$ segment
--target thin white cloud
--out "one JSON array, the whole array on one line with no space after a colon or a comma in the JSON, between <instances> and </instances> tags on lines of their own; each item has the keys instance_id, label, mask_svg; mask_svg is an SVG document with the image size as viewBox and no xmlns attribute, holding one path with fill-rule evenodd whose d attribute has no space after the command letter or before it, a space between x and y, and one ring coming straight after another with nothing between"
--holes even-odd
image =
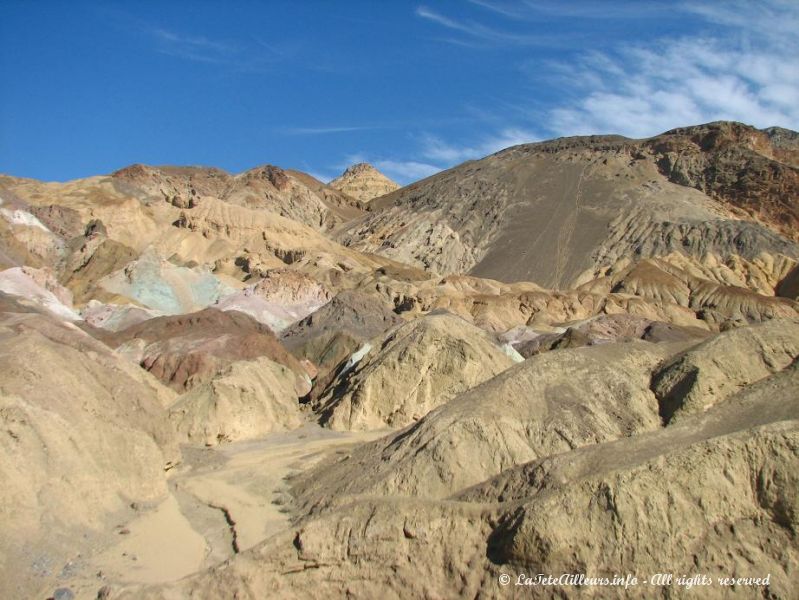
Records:
<instances>
[{"instance_id":1,"label":"thin white cloud","mask_svg":"<svg viewBox=\"0 0 799 600\"><path fill-rule=\"evenodd\" d=\"M375 167L389 177L402 183L407 183L425 178L440 172L442 168L434 165L421 162L413 161L379 160L373 163Z\"/></svg>"},{"instance_id":2,"label":"thin white cloud","mask_svg":"<svg viewBox=\"0 0 799 600\"><path fill-rule=\"evenodd\" d=\"M277 62L286 59L286 53L280 48L257 39L246 42L235 42L212 39L205 36L182 33L160 27L154 27L139 21L134 21L154 42L154 50L158 53L180 59L224 67L230 70L242 72L257 72L268 70Z\"/></svg>"},{"instance_id":3,"label":"thin white cloud","mask_svg":"<svg viewBox=\"0 0 799 600\"><path fill-rule=\"evenodd\" d=\"M656 44L620 47L614 54L592 55L571 69L570 79L583 94L576 102L550 110L549 128L560 136L599 133L619 133L633 137L646 137L677 126L720 120L742 121L760 127L779 125L795 128L799 125L799 63L795 58L799 53L799 43L786 39L772 40L765 36L756 36L756 31L748 31L746 36L732 36L724 38L687 38L662 41Z\"/></svg>"},{"instance_id":4,"label":"thin white cloud","mask_svg":"<svg viewBox=\"0 0 799 600\"><path fill-rule=\"evenodd\" d=\"M199 36L189 36L164 29L158 28L152 30L152 34L156 38L158 51L165 54L190 60L219 64L228 62L238 50L233 45Z\"/></svg>"},{"instance_id":5,"label":"thin white cloud","mask_svg":"<svg viewBox=\"0 0 799 600\"><path fill-rule=\"evenodd\" d=\"M749 31L772 38L778 35L787 35L794 40L799 26L799 11L795 0L729 0L723 2L701 1L683 2L677 7L681 10L698 15L710 22Z\"/></svg>"},{"instance_id":6,"label":"thin white cloud","mask_svg":"<svg viewBox=\"0 0 799 600\"><path fill-rule=\"evenodd\" d=\"M369 126L324 126L322 127L296 127L283 129L282 132L289 135L320 135L342 133L369 130L379 129L379 127Z\"/></svg>"},{"instance_id":7,"label":"thin white cloud","mask_svg":"<svg viewBox=\"0 0 799 600\"><path fill-rule=\"evenodd\" d=\"M664 14L674 14L680 7L668 3L642 0L618 0L613 3L590 0L564 2L549 0L502 1L498 0L467 0L472 4L510 19L525 21L534 21L542 18L553 19L616 20L634 20L662 18Z\"/></svg>"},{"instance_id":8,"label":"thin white cloud","mask_svg":"<svg viewBox=\"0 0 799 600\"><path fill-rule=\"evenodd\" d=\"M484 138L473 144L459 145L445 141L438 137L428 134L423 137L421 154L426 158L449 167L464 161L483 157L514 145L533 142L540 140L540 136L528 130L516 128L506 128L493 135Z\"/></svg>"},{"instance_id":9,"label":"thin white cloud","mask_svg":"<svg viewBox=\"0 0 799 600\"><path fill-rule=\"evenodd\" d=\"M562 38L547 35L518 33L491 28L475 21L455 19L433 10L425 6L418 6L414 12L420 18L428 20L445 28L493 45L500 44L505 44L529 46L537 45L548 46L559 44ZM443 38L442 41L467 46L473 46L469 41L454 38Z\"/></svg>"},{"instance_id":10,"label":"thin white cloud","mask_svg":"<svg viewBox=\"0 0 799 600\"><path fill-rule=\"evenodd\" d=\"M470 3L493 12L497 13L505 17L516 19L526 17L524 4L514 3L499 2L488 0L468 0Z\"/></svg>"},{"instance_id":11,"label":"thin white cloud","mask_svg":"<svg viewBox=\"0 0 799 600\"><path fill-rule=\"evenodd\" d=\"M525 0L522 4L527 10L527 14L532 17L546 16L556 18L561 18L595 20L635 20L661 18L665 14L674 14L678 8L669 3L641 0L618 0L612 3L587 0L566 2L549 0Z\"/></svg>"}]
</instances>

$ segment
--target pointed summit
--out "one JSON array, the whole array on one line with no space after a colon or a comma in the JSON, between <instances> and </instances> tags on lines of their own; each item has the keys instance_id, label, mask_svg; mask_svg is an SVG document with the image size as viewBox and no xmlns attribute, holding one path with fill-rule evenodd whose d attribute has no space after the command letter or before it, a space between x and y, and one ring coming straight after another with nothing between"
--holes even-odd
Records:
<instances>
[{"instance_id":1,"label":"pointed summit","mask_svg":"<svg viewBox=\"0 0 799 600\"><path fill-rule=\"evenodd\" d=\"M375 198L389 193L400 188L398 184L388 178L368 163L357 163L347 168L342 175L330 182L330 186L362 201L367 202Z\"/></svg>"}]
</instances>

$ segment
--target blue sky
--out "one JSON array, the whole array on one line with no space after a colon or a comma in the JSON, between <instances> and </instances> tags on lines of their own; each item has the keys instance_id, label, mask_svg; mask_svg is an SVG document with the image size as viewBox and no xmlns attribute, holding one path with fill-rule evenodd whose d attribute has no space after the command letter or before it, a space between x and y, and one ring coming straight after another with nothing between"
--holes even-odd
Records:
<instances>
[{"instance_id":1,"label":"blue sky","mask_svg":"<svg viewBox=\"0 0 799 600\"><path fill-rule=\"evenodd\" d=\"M403 184L513 144L565 135L612 132L642 138L673 127L720 119L735 119L763 127L775 124L799 130L799 1L771 0L759 2L547 1L530 0L257 2L57 2L0 0L0 173L60 181L113 171L130 163L211 165L237 172L265 163L307 171L327 181L350 163L367 160Z\"/></svg>"}]
</instances>

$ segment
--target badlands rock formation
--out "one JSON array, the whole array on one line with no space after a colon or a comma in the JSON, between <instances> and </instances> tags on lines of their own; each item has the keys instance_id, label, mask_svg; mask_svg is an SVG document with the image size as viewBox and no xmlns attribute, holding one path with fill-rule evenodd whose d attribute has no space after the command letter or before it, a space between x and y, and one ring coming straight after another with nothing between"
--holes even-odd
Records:
<instances>
[{"instance_id":1,"label":"badlands rock formation","mask_svg":"<svg viewBox=\"0 0 799 600\"><path fill-rule=\"evenodd\" d=\"M346 290L338 294L328 303L307 317L299 321L283 332L281 336L282 342L298 356L310 361L317 366L318 373L313 392L313 397L321 394L337 373L337 368L347 361L349 357L372 338L386 331L403 320L391 310L391 306L379 298L352 290Z\"/></svg>"},{"instance_id":2,"label":"badlands rock formation","mask_svg":"<svg viewBox=\"0 0 799 600\"><path fill-rule=\"evenodd\" d=\"M678 573L705 573L715 584L701 589L705 598L731 598L741 594L716 583L716 577L770 577L766 592L774 597L792 598L798 563L795 541L796 528L799 405L794 389L799 380L796 362L761 380L742 387L719 404L667 427L659 420L657 397L648 387L649 376L668 351L637 343L606 348L566 350L526 361L434 411L409 428L322 464L295 480L293 491L302 507L293 527L227 564L166 587L137 589L121 597L156 599L178 596L216 598L274 593L293 599L313 593L370 597L522 597L528 591L498 586L499 574L539 573L590 573L610 577L620 572L657 573L664 560ZM586 588L586 598L650 598L669 589L640 584L629 588ZM539 588L537 597L563 598L564 587ZM725 332L715 342L734 352L737 339ZM555 371L560 360L566 368L565 378ZM770 336L766 326L758 326L758 335ZM520 410L522 401L536 410Z\"/></svg>"},{"instance_id":3,"label":"badlands rock formation","mask_svg":"<svg viewBox=\"0 0 799 600\"><path fill-rule=\"evenodd\" d=\"M366 202L394 191L401 187L367 163L359 163L349 167L337 178L330 181L329 186L361 201Z\"/></svg>"},{"instance_id":4,"label":"badlands rock formation","mask_svg":"<svg viewBox=\"0 0 799 600\"><path fill-rule=\"evenodd\" d=\"M615 136L571 138L513 147L481 160L469 162L388 195L377 202L380 209L349 225L339 238L350 247L380 254L444 274L466 272L503 281L534 281L545 286L566 289L601 275L622 259L665 256L673 252L699 259L709 254L721 263L799 259L796 237L799 172L794 151L779 151L767 133L736 123L715 123L677 130L646 140L631 140Z\"/></svg>"},{"instance_id":5,"label":"badlands rock formation","mask_svg":"<svg viewBox=\"0 0 799 600\"><path fill-rule=\"evenodd\" d=\"M514 360L483 331L457 317L447 314L433 314L398 326L382 336L365 343L350 361L342 365L335 379L313 408L319 414L322 423L336 429L379 429L383 427L402 427L415 421L458 394L498 374L513 364Z\"/></svg>"},{"instance_id":6,"label":"badlands rock formation","mask_svg":"<svg viewBox=\"0 0 799 600\"><path fill-rule=\"evenodd\" d=\"M131 512L129 504L159 501L166 492L165 469L181 459L165 411L176 395L143 370L71 324L24 307L0 292L0 371L3 377L0 386L0 509L3 532L0 536L0 586L5 597L29 597L42 578L56 574L80 548Z\"/></svg>"},{"instance_id":7,"label":"badlands rock formation","mask_svg":"<svg viewBox=\"0 0 799 600\"><path fill-rule=\"evenodd\" d=\"M708 598L795 598L799 566L799 244L799 134L780 128L759 130L737 123L714 123L674 130L644 141L601 135L516 146L400 189L367 166L354 166L329 186L299 171L264 165L236 175L214 168L133 165L110 174L57 184L0 175L0 596L12 598L402 598L500 597L682 598L686 589L639 584L630 588L501 587L499 575L581 573L598 578L619 573L767 577L768 583L730 588L716 583L695 591Z\"/></svg>"},{"instance_id":8,"label":"badlands rock formation","mask_svg":"<svg viewBox=\"0 0 799 600\"><path fill-rule=\"evenodd\" d=\"M223 296L213 306L220 310L227 311L232 310L248 314L274 331L279 332L325 305L331 299L331 294L326 287L307 275L286 269L273 269L264 272L262 279L240 291Z\"/></svg>"},{"instance_id":9,"label":"badlands rock formation","mask_svg":"<svg viewBox=\"0 0 799 600\"><path fill-rule=\"evenodd\" d=\"M252 439L274 431L299 428L304 422L297 400L296 375L290 368L265 358L261 357L250 361L236 361L221 370L207 382L196 385L169 408L169 415L181 437L191 443L199 443L208 446L224 442Z\"/></svg>"},{"instance_id":10,"label":"badlands rock formation","mask_svg":"<svg viewBox=\"0 0 799 600\"><path fill-rule=\"evenodd\" d=\"M146 201L153 199L162 199L179 208L190 209L202 204L202 198L210 196L236 205L269 211L319 229L328 229L359 213L360 209L358 202L328 187L322 186L307 175L289 171L270 165L259 167L234 176L218 169L195 167L150 167L143 165L133 165L113 173L114 185Z\"/></svg>"},{"instance_id":11,"label":"badlands rock formation","mask_svg":"<svg viewBox=\"0 0 799 600\"><path fill-rule=\"evenodd\" d=\"M286 367L294 373L299 396L307 391L308 375L298 360L285 350L270 330L247 315L233 311L223 312L213 309L174 317L157 317L110 335L97 332L96 334L119 353L139 365L176 391L184 391L209 381L228 365L237 361L266 357Z\"/></svg>"}]
</instances>

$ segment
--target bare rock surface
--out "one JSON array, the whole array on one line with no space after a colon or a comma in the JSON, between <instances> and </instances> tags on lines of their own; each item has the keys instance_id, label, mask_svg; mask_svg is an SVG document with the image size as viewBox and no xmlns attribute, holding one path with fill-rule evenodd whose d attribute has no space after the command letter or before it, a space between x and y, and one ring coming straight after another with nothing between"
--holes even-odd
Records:
<instances>
[{"instance_id":1,"label":"bare rock surface","mask_svg":"<svg viewBox=\"0 0 799 600\"><path fill-rule=\"evenodd\" d=\"M718 123L672 131L644 141L608 136L563 139L513 147L481 160L469 162L383 197L371 214L348 225L339 237L348 246L380 254L443 274L466 273L507 281L530 281L564 290L588 280L623 257L656 257L676 252L698 259L709 251L722 257L739 256L749 260L760 254L797 258L796 232L799 167L778 161L768 134L737 123Z\"/></svg>"},{"instance_id":2,"label":"bare rock surface","mask_svg":"<svg viewBox=\"0 0 799 600\"><path fill-rule=\"evenodd\" d=\"M704 411L716 404L724 401L740 389L784 369L799 356L799 321L774 320L760 325L727 331L700 344L673 359L656 371L653 377L653 389L659 399L661 414L666 422L679 422L688 415Z\"/></svg>"},{"instance_id":3,"label":"bare rock surface","mask_svg":"<svg viewBox=\"0 0 799 600\"><path fill-rule=\"evenodd\" d=\"M696 327L674 325L638 316L626 314L611 314L593 317L585 321L566 327L564 331L550 332L538 332L526 335L531 339L525 339L513 345L521 355L526 358L550 350L591 346L641 339L655 343L662 342L678 342L703 339L711 334L706 330Z\"/></svg>"},{"instance_id":4,"label":"bare rock surface","mask_svg":"<svg viewBox=\"0 0 799 600\"><path fill-rule=\"evenodd\" d=\"M235 175L215 168L132 166L108 175L54 184L0 174L0 595L10 597L213 598L314 597L396 598L503 597L673 598L685 591L674 588L506 588L498 584L499 573L631 573L644 577L660 572L742 577L770 575L769 587L696 589L704 597L793 599L799 568L799 395L799 233L799 133L720 122L673 130L643 141L611 136L568 138L510 148L396 190L367 166L355 166L332 187L300 172L266 165Z\"/></svg>"},{"instance_id":5,"label":"bare rock surface","mask_svg":"<svg viewBox=\"0 0 799 600\"><path fill-rule=\"evenodd\" d=\"M192 209L201 204L204 197L214 197L230 203L251 208L269 211L319 229L328 229L342 223L349 217L360 212L356 202L306 175L269 165L254 168L237 175L231 175L221 169L197 167L154 167L137 164L115 172L112 176L115 182L123 191L132 192L144 198L156 197L182 209Z\"/></svg>"},{"instance_id":6,"label":"bare rock surface","mask_svg":"<svg viewBox=\"0 0 799 600\"><path fill-rule=\"evenodd\" d=\"M399 189L399 185L388 178L371 165L367 163L359 163L349 167L337 178L330 181L329 186L357 199L366 202Z\"/></svg>"},{"instance_id":7,"label":"bare rock surface","mask_svg":"<svg viewBox=\"0 0 799 600\"><path fill-rule=\"evenodd\" d=\"M224 443L257 438L271 432L297 428L306 421L300 411L295 387L296 374L287 367L262 357L253 360L233 362L217 374L209 381L195 386L169 407L169 415L179 435L187 442L209 446Z\"/></svg>"},{"instance_id":8,"label":"bare rock surface","mask_svg":"<svg viewBox=\"0 0 799 600\"><path fill-rule=\"evenodd\" d=\"M174 394L137 366L128 362L74 326L41 314L19 312L7 305L12 312L0 313L0 421L3 431L0 441L0 491L3 534L0 538L0 587L9 597L26 597L37 577L50 575L87 546L91 537L112 526L114 517L126 512L130 502L148 503L163 497L166 492L164 469L179 459L173 433L164 408L174 401Z\"/></svg>"},{"instance_id":9,"label":"bare rock surface","mask_svg":"<svg viewBox=\"0 0 799 600\"><path fill-rule=\"evenodd\" d=\"M45 270L26 267L15 267L0 271L0 292L15 296L38 305L57 318L69 321L76 321L81 318L72 306L72 294L59 283L51 272Z\"/></svg>"},{"instance_id":10,"label":"bare rock surface","mask_svg":"<svg viewBox=\"0 0 799 600\"><path fill-rule=\"evenodd\" d=\"M639 342L547 353L515 365L482 384L456 397L404 430L358 449L345 461L333 465L301 483L303 495L313 496L312 489L327 490L325 496L335 502L344 501L350 494L371 494L443 498L511 467L542 456L660 428L657 398L649 388L650 372L669 352L667 347Z\"/></svg>"},{"instance_id":11,"label":"bare rock surface","mask_svg":"<svg viewBox=\"0 0 799 600\"><path fill-rule=\"evenodd\" d=\"M233 310L247 314L279 333L295 322L307 316L326 304L331 299L331 293L321 284L314 279L299 272L286 269L273 269L265 272L263 278L240 291L224 296L217 301L214 307L220 310Z\"/></svg>"},{"instance_id":12,"label":"bare rock surface","mask_svg":"<svg viewBox=\"0 0 799 600\"><path fill-rule=\"evenodd\" d=\"M715 582L716 577L764 577L770 573L769 595L791 599L799 558L796 546L799 450L799 397L795 392L799 370L795 362L739 389L724 402L664 428L658 418L655 396L648 389L648 375L663 357L651 353L658 346L636 343L550 353L524 362L437 410L411 427L326 462L295 480L294 491L304 508L291 530L273 537L227 564L167 586L140 588L121 597L157 599L178 595L219 599L231 593L254 597L272 590L292 599L313 592L396 598L463 597L523 597L519 590L498 586L498 574L575 573L603 576L631 572L644 578L661 571L664 559L674 572L707 574L715 584L701 589L704 598L732 598L739 593ZM582 399L571 404L561 392L547 410L522 411L508 386L524 371L552 360L564 367L560 385L572 385L586 396L597 395L603 382L607 391L594 406ZM452 421L419 444L419 435L468 399L482 429ZM629 588L586 588L580 595L590 598L651 598L652 586L640 585ZM585 444L546 443L555 424L563 435L573 434L584 427L597 437ZM499 408L513 415L546 415L547 428L527 422L516 431L510 419L500 423ZM563 587L539 588L543 598L563 598ZM598 349L610 353L608 370L596 369L602 361ZM592 362L590 370L574 370L574 364ZM624 389L620 377L625 373L634 388ZM381 479L381 473L400 472L398 478ZM718 342L734 346L735 340L721 336ZM577 405L589 411L575 420ZM401 460L414 462L412 469L404 469ZM540 397L544 383L530 395Z\"/></svg>"},{"instance_id":13,"label":"bare rock surface","mask_svg":"<svg viewBox=\"0 0 799 600\"><path fill-rule=\"evenodd\" d=\"M294 373L297 396L305 395L310 387L308 374L299 361L286 350L268 328L247 315L233 311L224 312L213 309L206 309L200 312L176 316L154 318L115 333L108 333L102 336L105 342L151 373L174 390L182 392L209 381L234 361L265 357L287 367Z\"/></svg>"},{"instance_id":14,"label":"bare rock surface","mask_svg":"<svg viewBox=\"0 0 799 600\"><path fill-rule=\"evenodd\" d=\"M418 420L431 410L510 367L515 362L486 333L452 314L434 314L401 325L367 343L366 350L352 354L359 360L346 363L325 394L311 406L320 416L320 422L334 429L357 430L404 426Z\"/></svg>"}]
</instances>

